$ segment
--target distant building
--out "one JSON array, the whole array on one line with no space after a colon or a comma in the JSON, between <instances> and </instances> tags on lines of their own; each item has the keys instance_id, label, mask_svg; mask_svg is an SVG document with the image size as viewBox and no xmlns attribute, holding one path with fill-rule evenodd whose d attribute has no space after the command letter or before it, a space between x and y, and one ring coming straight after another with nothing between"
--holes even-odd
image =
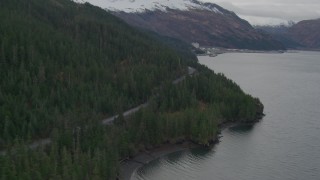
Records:
<instances>
[{"instance_id":1,"label":"distant building","mask_svg":"<svg viewBox=\"0 0 320 180\"><path fill-rule=\"evenodd\" d=\"M195 42L196 43L192 43L192 44L195 48L199 48L200 47L199 43Z\"/></svg>"}]
</instances>

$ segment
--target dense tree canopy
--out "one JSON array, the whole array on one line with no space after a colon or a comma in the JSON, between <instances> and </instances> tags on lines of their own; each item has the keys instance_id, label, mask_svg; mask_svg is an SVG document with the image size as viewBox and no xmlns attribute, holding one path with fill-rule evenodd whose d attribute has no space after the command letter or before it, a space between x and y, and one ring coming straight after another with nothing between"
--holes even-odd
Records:
<instances>
[{"instance_id":1,"label":"dense tree canopy","mask_svg":"<svg viewBox=\"0 0 320 180\"><path fill-rule=\"evenodd\" d=\"M50 1L34 0L27 1L17 0L3 0L1 4L1 22L0 35L1 55L1 71L0 118L5 122L0 124L0 132L2 141L8 142L16 138L24 138L28 136L31 138L47 136L53 126L66 122L66 116L72 119L72 124L80 123L90 118L96 119L101 117L115 114L119 108L126 109L146 100L152 94L152 90L164 81L172 79L182 73L185 66L176 53L136 30L130 27L103 10L87 4L81 6L65 0L54 0ZM81 111L81 117L77 117Z\"/></svg>"},{"instance_id":2,"label":"dense tree canopy","mask_svg":"<svg viewBox=\"0 0 320 180\"><path fill-rule=\"evenodd\" d=\"M228 121L253 121L261 110L257 99L243 93L237 85L220 74L216 74L196 62L193 55L183 54L186 50L184 45L178 46L178 50L171 49L167 45L174 47L177 42L148 35L129 26L103 10L88 4L77 4L68 0L0 0L0 149L7 149L7 154L0 157L0 165L1 179L113 179L117 176L119 160L133 155L147 147L152 147L168 141L173 142L177 139L188 139L200 144L207 144L216 136L219 124ZM27 144L35 140L49 137L53 140L49 146L31 150ZM120 113L147 101L150 103L148 107L125 119ZM198 72L177 84L172 84L173 80L187 73L187 66L194 66ZM101 126L101 120L115 114L120 114L113 126Z\"/></svg>"}]
</instances>

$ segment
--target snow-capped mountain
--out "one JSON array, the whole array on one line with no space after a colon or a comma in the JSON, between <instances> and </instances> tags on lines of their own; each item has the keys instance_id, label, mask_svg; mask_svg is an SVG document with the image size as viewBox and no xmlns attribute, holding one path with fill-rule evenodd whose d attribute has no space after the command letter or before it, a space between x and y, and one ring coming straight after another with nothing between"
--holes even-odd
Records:
<instances>
[{"instance_id":1,"label":"snow-capped mountain","mask_svg":"<svg viewBox=\"0 0 320 180\"><path fill-rule=\"evenodd\" d=\"M234 13L223 8L216 4L204 2L197 0L76 0L74 1L81 2L87 1L92 4L103 8L115 15L121 18L128 23L135 26L153 31L163 35L180 39L188 43L197 42L202 46L214 46L230 48L259 49L283 49L282 44L272 38L272 37L254 29L248 22L240 18Z\"/></svg>"},{"instance_id":2,"label":"snow-capped mountain","mask_svg":"<svg viewBox=\"0 0 320 180\"><path fill-rule=\"evenodd\" d=\"M222 13L220 10L215 7L208 7L204 5L207 3L203 3L199 1L195 0L73 0L76 2L82 3L87 2L92 3L90 4L96 5L108 10L113 11L120 11L128 13L132 13L150 11L160 10L161 11L167 11L167 9L183 10L196 9L200 9L207 10L218 13Z\"/></svg>"}]
</instances>

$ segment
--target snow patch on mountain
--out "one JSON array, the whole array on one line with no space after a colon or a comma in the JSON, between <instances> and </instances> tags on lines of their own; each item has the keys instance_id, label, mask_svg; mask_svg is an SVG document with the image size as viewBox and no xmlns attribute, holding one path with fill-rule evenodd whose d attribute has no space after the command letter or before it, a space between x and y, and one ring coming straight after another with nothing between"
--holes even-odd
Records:
<instances>
[{"instance_id":1,"label":"snow patch on mountain","mask_svg":"<svg viewBox=\"0 0 320 180\"><path fill-rule=\"evenodd\" d=\"M224 13L219 10L219 8L215 7L214 4L210 4L210 6L206 6L208 5L197 0L74 0L74 1L79 3L88 2L92 4L100 7L110 11L122 11L127 13L151 11L159 10L162 11L167 11L168 9L181 10L186 10L195 9L206 10L214 12L219 14L223 14Z\"/></svg>"}]
</instances>

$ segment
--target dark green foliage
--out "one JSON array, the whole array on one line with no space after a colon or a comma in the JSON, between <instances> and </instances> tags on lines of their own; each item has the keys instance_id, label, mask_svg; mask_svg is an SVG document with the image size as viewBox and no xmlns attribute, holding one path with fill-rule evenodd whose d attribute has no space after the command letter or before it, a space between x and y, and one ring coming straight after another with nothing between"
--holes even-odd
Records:
<instances>
[{"instance_id":1,"label":"dark green foliage","mask_svg":"<svg viewBox=\"0 0 320 180\"><path fill-rule=\"evenodd\" d=\"M80 5L66 0L0 0L0 122L0 148L7 148L7 155L0 157L0 179L115 179L119 170L119 160L135 155L138 151L157 146L166 142L174 142L180 139L188 139L200 144L206 145L216 136L219 123L240 120L246 122L255 121L258 101L243 93L239 87L221 74L216 74L195 62L193 54L188 57L180 53L186 51L184 46L178 46L178 53L164 45L169 42L163 40L159 42L137 30L133 29L116 18L102 10L89 4ZM50 137L52 142L49 146L31 150L26 144L41 137ZM121 115L124 111L147 101L150 105L126 119ZM172 84L172 80L186 74L187 66L193 66L199 71L193 77L189 77L177 84ZM114 125L102 126L100 120L115 114L120 114ZM168 43L172 46L176 43Z\"/></svg>"},{"instance_id":2,"label":"dark green foliage","mask_svg":"<svg viewBox=\"0 0 320 180\"><path fill-rule=\"evenodd\" d=\"M19 145L14 148L19 149L19 152L0 157L1 167L0 167L2 179L31 179L29 180L38 179L40 180L45 179L63 179L67 180L74 179L113 179L116 177L116 173L118 157L114 154L112 154L112 149L101 150L97 148L93 151L88 151L86 152L75 149L71 150L64 147L58 150L54 144L51 149L46 152L42 150L29 150L23 146Z\"/></svg>"},{"instance_id":3,"label":"dark green foliage","mask_svg":"<svg viewBox=\"0 0 320 180\"><path fill-rule=\"evenodd\" d=\"M11 1L1 1L0 14L1 19L0 38L1 51L0 110L0 118L4 123L0 123L0 132L2 141L9 142L16 138L31 138L48 136L51 131L52 127L71 126L83 123L89 119L99 119L104 116L116 114L119 108L127 109L145 101L152 93L152 91L164 81L172 79L180 74L185 67L179 55L140 32L131 28L121 21L104 11L89 4L78 5L66 0L55 0L47 1L33 0L27 1L17 0ZM117 104L123 106L118 108Z\"/></svg>"},{"instance_id":4,"label":"dark green foliage","mask_svg":"<svg viewBox=\"0 0 320 180\"><path fill-rule=\"evenodd\" d=\"M146 33L155 39L167 45L171 48L177 51L182 57L184 62L185 61L189 61L189 63L194 62L194 61L196 58L196 54L198 54L197 52L194 53L192 52L197 50L190 44L183 41L182 40L171 37L161 35L157 33L143 29L141 30ZM202 53L198 53L200 54Z\"/></svg>"},{"instance_id":5,"label":"dark green foliage","mask_svg":"<svg viewBox=\"0 0 320 180\"><path fill-rule=\"evenodd\" d=\"M166 91L162 91L158 99L158 105L160 110L169 111L178 111L185 108L194 106L199 101L206 104L213 104L218 107L218 110L223 116L227 121L252 121L256 118L256 114L257 110L256 108L258 101L254 100L251 96L244 94L238 85L231 81L226 80L226 77L222 74L214 74L209 70L200 66L198 68L203 72L194 77L186 79L188 80L177 85L168 84Z\"/></svg>"}]
</instances>

